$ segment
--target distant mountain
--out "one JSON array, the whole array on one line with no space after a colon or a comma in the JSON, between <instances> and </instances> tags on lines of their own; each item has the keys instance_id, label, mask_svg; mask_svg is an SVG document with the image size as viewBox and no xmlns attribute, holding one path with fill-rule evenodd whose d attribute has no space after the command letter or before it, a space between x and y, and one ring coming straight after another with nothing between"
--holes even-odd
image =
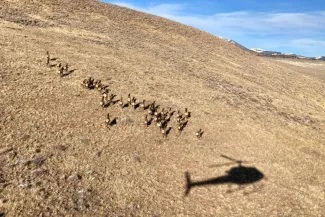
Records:
<instances>
[{"instance_id":1,"label":"distant mountain","mask_svg":"<svg viewBox=\"0 0 325 217\"><path fill-rule=\"evenodd\" d=\"M251 52L253 51L249 49L240 44L233 40L228 39L220 36L218 36L219 38L228 42L240 48L249 52Z\"/></svg>"},{"instance_id":2,"label":"distant mountain","mask_svg":"<svg viewBox=\"0 0 325 217\"><path fill-rule=\"evenodd\" d=\"M276 51L270 51L259 48L251 48L249 49L240 44L233 40L228 39L223 37L218 36L219 38L224 40L242 49L251 53L256 54L260 56L276 57L283 58L305 59L314 60L325 60L325 56L312 57L308 57L291 53L284 53Z\"/></svg>"},{"instance_id":3,"label":"distant mountain","mask_svg":"<svg viewBox=\"0 0 325 217\"><path fill-rule=\"evenodd\" d=\"M280 55L283 53L274 51L268 51L258 48L250 48L252 49L248 49L250 50L260 54L273 55Z\"/></svg>"},{"instance_id":4,"label":"distant mountain","mask_svg":"<svg viewBox=\"0 0 325 217\"><path fill-rule=\"evenodd\" d=\"M318 60L322 60L321 57L318 59L315 57L308 57L299 55L292 53L284 53L276 51L271 51L265 50L258 48L252 48L248 50L250 50L256 53L261 56L277 57L286 58L303 59Z\"/></svg>"}]
</instances>

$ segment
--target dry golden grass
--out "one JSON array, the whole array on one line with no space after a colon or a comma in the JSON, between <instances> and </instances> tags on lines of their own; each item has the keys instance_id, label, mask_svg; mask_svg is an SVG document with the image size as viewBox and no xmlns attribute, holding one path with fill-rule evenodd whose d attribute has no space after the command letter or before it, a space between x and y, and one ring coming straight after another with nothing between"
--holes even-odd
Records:
<instances>
[{"instance_id":1,"label":"dry golden grass","mask_svg":"<svg viewBox=\"0 0 325 217\"><path fill-rule=\"evenodd\" d=\"M324 71L322 66L316 69L307 64L305 68L251 55L211 35L171 21L119 7L88 0L69 1L65 0L42 0L38 1L6 0L0 2L0 70L1 74L0 127L0 211L9 216L245 216L322 216L325 212L325 98ZM140 100L156 101L160 106L183 110L188 107L192 113L189 123L180 136L173 129L165 140L155 126L144 128L142 124L144 112L127 108L122 109L117 105L104 109L100 107L100 94L94 90L88 90L81 87L82 80L90 76L102 80L117 96L126 99L128 92ZM185 172L189 171L193 180L202 180L221 176L233 166L210 168L214 164L230 163L221 154L237 159L248 161L246 165L255 167L266 176L261 181L229 194L228 184L196 187L192 189L188 196L184 198ZM60 78L56 69L46 67L46 50L54 56L69 63L74 72L68 76ZM109 130L103 126L107 112L118 119L117 124ZM200 141L194 134L201 127L205 133ZM173 119L170 126L176 126Z\"/></svg>"}]
</instances>

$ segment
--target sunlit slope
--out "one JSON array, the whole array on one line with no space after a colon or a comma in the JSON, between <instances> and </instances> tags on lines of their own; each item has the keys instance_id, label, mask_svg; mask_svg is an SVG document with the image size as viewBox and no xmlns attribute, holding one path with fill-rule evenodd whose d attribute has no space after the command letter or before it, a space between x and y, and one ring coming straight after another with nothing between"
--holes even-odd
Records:
<instances>
[{"instance_id":1,"label":"sunlit slope","mask_svg":"<svg viewBox=\"0 0 325 217\"><path fill-rule=\"evenodd\" d=\"M95 1L35 1L7 0L0 3L0 65L1 69L0 134L2 140L0 158L2 178L0 196L8 201L1 204L0 210L11 216L63 215L130 216L266 216L292 215L297 216L320 216L324 213L325 111L325 86L322 79L324 70L283 63L252 55L212 35L166 19ZM129 92L139 100L155 101L163 108L170 107L174 110L188 108L193 114L183 132L179 136L174 117L168 125L173 128L165 140L154 123L146 129L142 126L144 111L127 108L122 109L117 105L104 109L100 107L100 94L95 90L87 90L81 86L82 81L89 76L102 80L119 99L122 95L125 101ZM255 185L249 185L244 189L228 194L229 185L206 185L193 188L188 196L184 198L185 172L189 171L193 181L217 178L237 164L223 167L210 167L217 164L232 163L220 155L249 162L244 165L255 167L265 176ZM52 56L68 63L76 71L61 79L55 67L49 68L45 65L47 49ZM118 121L109 131L104 125L107 112ZM195 131L201 128L204 132L202 139L195 138ZM47 159L35 164L37 158ZM48 171L43 174L39 168Z\"/></svg>"}]
</instances>

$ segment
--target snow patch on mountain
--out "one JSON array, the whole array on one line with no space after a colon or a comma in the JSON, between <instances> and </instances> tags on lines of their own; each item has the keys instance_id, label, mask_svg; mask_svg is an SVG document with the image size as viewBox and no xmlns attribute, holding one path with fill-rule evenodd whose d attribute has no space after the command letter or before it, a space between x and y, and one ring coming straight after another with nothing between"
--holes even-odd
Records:
<instances>
[{"instance_id":1,"label":"snow patch on mountain","mask_svg":"<svg viewBox=\"0 0 325 217\"><path fill-rule=\"evenodd\" d=\"M254 53L263 56L270 56L274 57L291 58L301 59L318 60L325 60L325 56L312 57L308 57L299 55L292 53L284 53L276 51L270 51L259 48L251 48L249 49L240 44L233 40L228 39L220 36L216 36L223 40L227 41L227 42L232 44L242 49L251 53Z\"/></svg>"},{"instance_id":2,"label":"snow patch on mountain","mask_svg":"<svg viewBox=\"0 0 325 217\"><path fill-rule=\"evenodd\" d=\"M325 56L319 56L314 58L317 60L325 60Z\"/></svg>"}]
</instances>

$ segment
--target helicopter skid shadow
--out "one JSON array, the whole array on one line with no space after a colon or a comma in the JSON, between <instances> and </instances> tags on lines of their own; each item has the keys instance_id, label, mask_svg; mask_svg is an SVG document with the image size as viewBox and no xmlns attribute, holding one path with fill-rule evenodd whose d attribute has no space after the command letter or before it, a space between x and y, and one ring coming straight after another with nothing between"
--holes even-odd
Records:
<instances>
[{"instance_id":1,"label":"helicopter skid shadow","mask_svg":"<svg viewBox=\"0 0 325 217\"><path fill-rule=\"evenodd\" d=\"M232 189L231 185L232 184L228 185L228 190L225 192L228 194L234 193L242 190L246 190L246 189L250 187L251 186L245 185L246 186L242 185L237 185L239 186L235 189ZM252 190L248 191L244 191L243 194L243 195L247 196L245 195L251 195L249 194L255 193L262 189L265 186L262 184L259 186L255 185L257 184L252 184L250 185L254 188Z\"/></svg>"},{"instance_id":2,"label":"helicopter skid shadow","mask_svg":"<svg viewBox=\"0 0 325 217\"><path fill-rule=\"evenodd\" d=\"M243 193L245 196L247 195L251 195L249 194L255 193L259 191L263 188L264 188L264 184L260 184L260 185L253 184L252 187L253 185L253 189L251 191L247 192L247 191Z\"/></svg>"},{"instance_id":3,"label":"helicopter skid shadow","mask_svg":"<svg viewBox=\"0 0 325 217\"><path fill-rule=\"evenodd\" d=\"M226 193L229 194L242 190L246 189L244 188L246 187L242 185L238 185L236 189L232 189L232 184L229 184L228 187L228 191L227 189Z\"/></svg>"}]
</instances>

